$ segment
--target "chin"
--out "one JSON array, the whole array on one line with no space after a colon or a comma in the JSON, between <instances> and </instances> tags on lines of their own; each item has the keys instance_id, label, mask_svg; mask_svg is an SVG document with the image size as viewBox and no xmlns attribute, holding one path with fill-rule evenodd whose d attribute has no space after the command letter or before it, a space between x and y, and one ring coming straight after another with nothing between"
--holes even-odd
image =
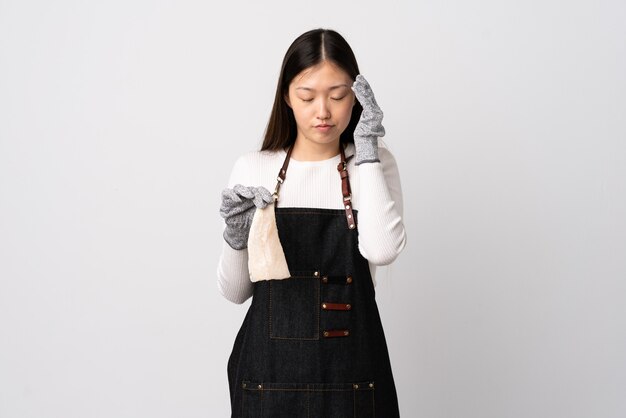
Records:
<instances>
[{"instance_id":1,"label":"chin","mask_svg":"<svg viewBox=\"0 0 626 418\"><path fill-rule=\"evenodd\" d=\"M339 142L339 138L334 139L322 140L313 141L319 144L332 144L337 143Z\"/></svg>"},{"instance_id":2,"label":"chin","mask_svg":"<svg viewBox=\"0 0 626 418\"><path fill-rule=\"evenodd\" d=\"M316 135L312 135L307 138L312 142L319 144L330 144L339 141L339 137L333 137L324 135L320 136L316 133Z\"/></svg>"}]
</instances>

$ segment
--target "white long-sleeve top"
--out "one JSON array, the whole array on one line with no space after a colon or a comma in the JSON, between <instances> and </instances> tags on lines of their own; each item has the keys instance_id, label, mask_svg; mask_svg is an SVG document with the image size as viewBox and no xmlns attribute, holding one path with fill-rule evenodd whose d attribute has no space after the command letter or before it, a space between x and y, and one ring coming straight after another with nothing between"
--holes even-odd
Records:
<instances>
[{"instance_id":1,"label":"white long-sleeve top","mask_svg":"<svg viewBox=\"0 0 626 418\"><path fill-rule=\"evenodd\" d=\"M393 262L406 245L406 234L403 222L403 200L399 173L395 158L387 148L379 146L379 162L354 165L354 158L349 160L348 167L353 209L358 211L357 219L358 247L362 256L368 260L371 273L375 284L376 265L386 265ZM279 207L305 207L335 209L343 209L343 200L340 177L337 168L341 158L339 154L326 160L308 161L290 160L285 180L280 189ZM271 192L275 189L277 175L287 154L284 150L276 151L254 151L243 154L236 160L227 186L231 188L236 184L247 186L263 186ZM217 269L217 283L219 292L228 300L240 304L252 296L253 284L248 276L248 249L234 250L222 239L222 250ZM346 158L354 153L354 144L347 144L345 151Z\"/></svg>"}]
</instances>

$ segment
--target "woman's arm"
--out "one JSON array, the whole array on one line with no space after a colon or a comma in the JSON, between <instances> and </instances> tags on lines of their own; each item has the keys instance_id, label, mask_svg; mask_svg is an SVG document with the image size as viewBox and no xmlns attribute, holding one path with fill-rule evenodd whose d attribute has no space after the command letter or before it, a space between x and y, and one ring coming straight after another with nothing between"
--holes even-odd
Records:
<instances>
[{"instance_id":1,"label":"woman's arm","mask_svg":"<svg viewBox=\"0 0 626 418\"><path fill-rule=\"evenodd\" d=\"M219 260L217 270L217 284L219 292L228 300L234 303L240 304L244 302L252 295L253 285L249 278L248 265L248 252L247 248L239 250L232 249L222 237L222 251ZM228 183L228 187L231 188L236 184L250 185L250 168L245 155L241 155L236 161L232 170Z\"/></svg>"},{"instance_id":2,"label":"woman's arm","mask_svg":"<svg viewBox=\"0 0 626 418\"><path fill-rule=\"evenodd\" d=\"M393 262L406 245L406 234L403 222L403 201L400 178L397 164L395 158L387 148L379 147L379 154L380 162L367 162L354 167L359 171L359 206L357 215L359 236L359 249L362 255L374 265L386 265Z\"/></svg>"}]
</instances>

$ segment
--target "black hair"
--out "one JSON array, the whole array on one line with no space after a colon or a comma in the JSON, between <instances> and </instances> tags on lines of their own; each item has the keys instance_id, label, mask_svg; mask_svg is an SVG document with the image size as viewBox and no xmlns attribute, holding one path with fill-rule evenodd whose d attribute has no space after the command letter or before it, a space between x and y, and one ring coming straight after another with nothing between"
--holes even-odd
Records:
<instances>
[{"instance_id":1,"label":"black hair","mask_svg":"<svg viewBox=\"0 0 626 418\"><path fill-rule=\"evenodd\" d=\"M358 65L352 49L344 38L338 32L328 29L314 29L303 34L296 38L288 49L284 57L278 82L273 107L265 133L261 150L279 150L291 145L296 141L297 129L293 111L288 105L285 98L288 92L289 86L294 77L304 70L325 61L330 61L346 72L354 81L359 73ZM362 111L362 107L357 101L353 107L350 122L340 137L340 142L344 144L354 142L353 133Z\"/></svg>"}]
</instances>

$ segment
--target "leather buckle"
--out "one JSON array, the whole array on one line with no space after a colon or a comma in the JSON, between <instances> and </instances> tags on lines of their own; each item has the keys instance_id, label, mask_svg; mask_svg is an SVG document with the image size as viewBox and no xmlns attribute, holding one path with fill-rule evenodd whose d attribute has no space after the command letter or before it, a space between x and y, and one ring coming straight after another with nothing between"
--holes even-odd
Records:
<instances>
[{"instance_id":1,"label":"leather buckle","mask_svg":"<svg viewBox=\"0 0 626 418\"><path fill-rule=\"evenodd\" d=\"M340 337L345 337L349 336L349 330L345 329L347 330L327 330L323 331L323 335L325 338Z\"/></svg>"}]
</instances>

